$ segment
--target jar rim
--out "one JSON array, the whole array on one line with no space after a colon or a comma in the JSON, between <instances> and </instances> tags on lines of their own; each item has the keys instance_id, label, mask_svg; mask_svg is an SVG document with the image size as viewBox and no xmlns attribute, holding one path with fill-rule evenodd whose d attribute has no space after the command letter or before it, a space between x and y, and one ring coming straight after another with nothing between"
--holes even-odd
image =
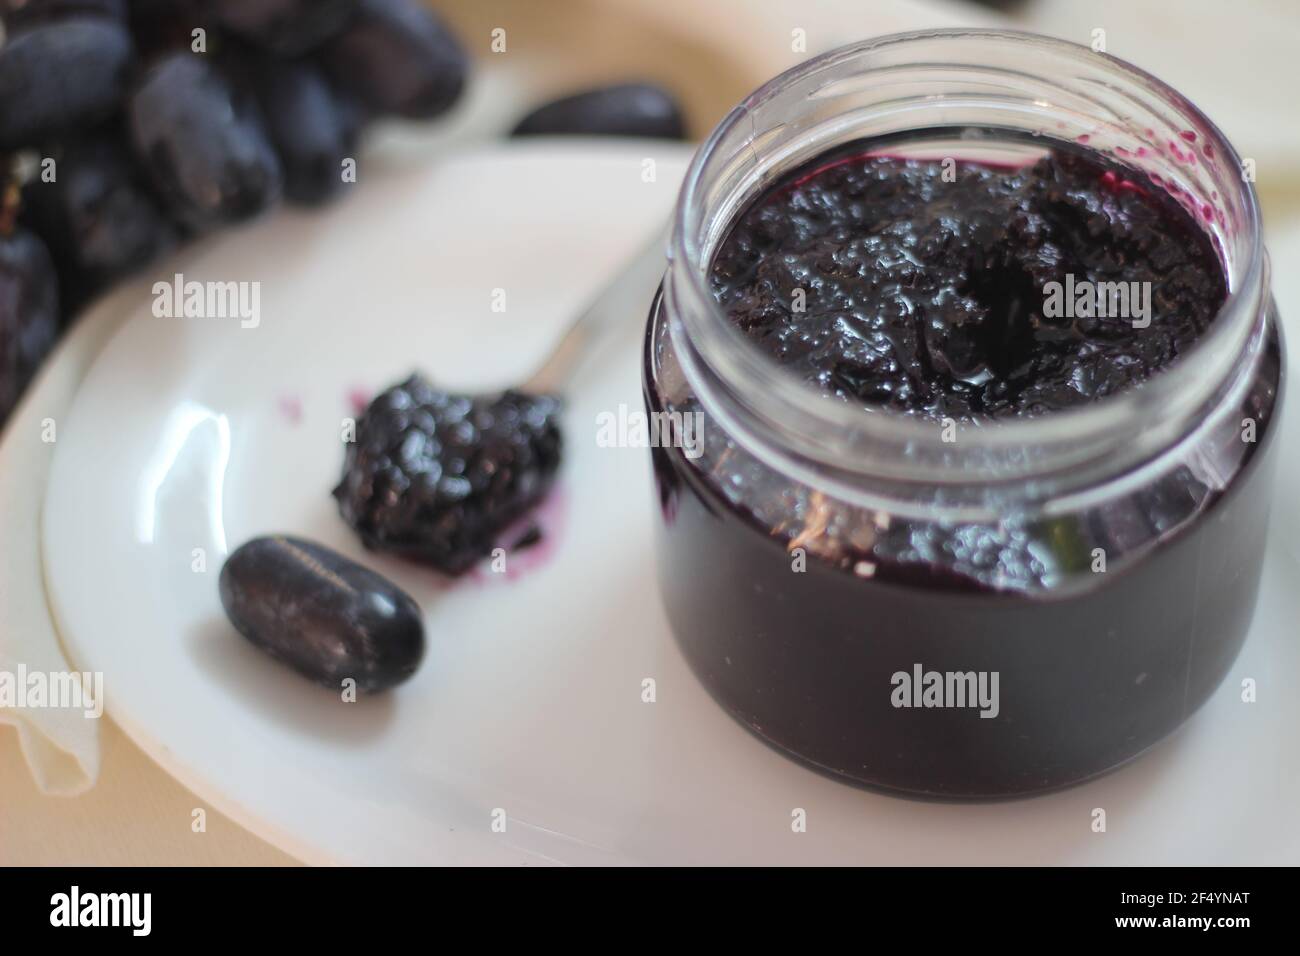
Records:
<instances>
[{"instance_id":1,"label":"jar rim","mask_svg":"<svg viewBox=\"0 0 1300 956\"><path fill-rule=\"evenodd\" d=\"M969 482L972 467L985 471L991 458L1032 447L1036 454L996 465L998 476L1007 480L1086 472L1085 464L1118 455L1140 462L1159 452L1204 414L1206 406L1225 391L1242 354L1248 350L1266 303L1267 270L1257 196L1245 176L1236 176L1244 255L1228 262L1227 242L1219 244L1229 295L1203 334L1170 364L1139 385L1090 403L1025 419L956 423L961 437L945 441L934 421L833 400L798 380L731 322L709 288L708 271L715 248L705 248L700 239L700 217L707 215L706 186L725 142L749 123L747 150L757 159L752 112L782 91L850 61L906 47L981 41L1014 49L1030 45L1069 64L1103 65L1110 76L1177 113L1199 136L1207 157L1217 151L1216 165L1242 170L1242 159L1218 127L1183 95L1129 62L1072 42L1023 31L961 28L920 30L881 36L831 50L785 71L755 90L721 121L695 155L687 171L674 216L665 289L686 339L687 366L707 370L709 382L701 392L721 391L767 432L766 426L780 427L795 453L818 464L857 473L882 474L897 480ZM745 433L744 423L728 415L727 427ZM991 74L1015 73L1003 66L988 65Z\"/></svg>"}]
</instances>

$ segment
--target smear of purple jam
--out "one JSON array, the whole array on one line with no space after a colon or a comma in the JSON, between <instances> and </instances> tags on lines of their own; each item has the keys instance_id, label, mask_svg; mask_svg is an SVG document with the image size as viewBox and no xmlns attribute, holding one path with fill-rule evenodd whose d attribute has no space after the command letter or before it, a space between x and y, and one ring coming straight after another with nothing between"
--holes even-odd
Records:
<instances>
[{"instance_id":1,"label":"smear of purple jam","mask_svg":"<svg viewBox=\"0 0 1300 956\"><path fill-rule=\"evenodd\" d=\"M348 389L345 396L346 403L355 416L359 417L365 412L373 396L372 391L365 387L355 386Z\"/></svg>"},{"instance_id":2,"label":"smear of purple jam","mask_svg":"<svg viewBox=\"0 0 1300 956\"><path fill-rule=\"evenodd\" d=\"M490 585L515 581L544 567L554 558L566 527L568 518L568 498L562 485L552 489L535 510L506 529L498 538L497 546L505 550L505 570L501 572L493 571L490 557L479 565L467 577L478 585Z\"/></svg>"},{"instance_id":3,"label":"smear of purple jam","mask_svg":"<svg viewBox=\"0 0 1300 956\"><path fill-rule=\"evenodd\" d=\"M303 403L301 397L295 394L285 394L278 397L277 405L281 415L288 423L295 426L301 423L303 416Z\"/></svg>"}]
</instances>

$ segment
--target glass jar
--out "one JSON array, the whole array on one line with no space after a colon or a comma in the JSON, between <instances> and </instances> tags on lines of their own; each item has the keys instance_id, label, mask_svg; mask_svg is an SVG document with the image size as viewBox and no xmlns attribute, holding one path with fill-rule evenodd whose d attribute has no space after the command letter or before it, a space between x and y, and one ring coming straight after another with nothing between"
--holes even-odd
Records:
<instances>
[{"instance_id":1,"label":"glass jar","mask_svg":"<svg viewBox=\"0 0 1300 956\"><path fill-rule=\"evenodd\" d=\"M681 191L665 278L652 307L645 347L645 399L660 434L674 437L652 450L661 515L657 528L658 575L666 611L682 651L715 700L762 739L816 768L860 784L927 798L1000 798L1061 788L1116 768L1173 732L1220 685L1245 637L1256 601L1269 511L1282 357L1256 198L1237 155L1215 126L1180 94L1123 61L1063 41L1004 31L944 30L883 37L833 51L778 76L729 113L697 154ZM1146 173L1195 214L1221 257L1230 295L1194 347L1141 386L1080 407L1024 419L938 429L931 422L831 400L793 377L728 321L709 288L709 264L736 217L766 188L815 157L854 141L889 136L896 143L918 130L953 134L945 148L976 157L1079 144Z\"/></svg>"}]
</instances>

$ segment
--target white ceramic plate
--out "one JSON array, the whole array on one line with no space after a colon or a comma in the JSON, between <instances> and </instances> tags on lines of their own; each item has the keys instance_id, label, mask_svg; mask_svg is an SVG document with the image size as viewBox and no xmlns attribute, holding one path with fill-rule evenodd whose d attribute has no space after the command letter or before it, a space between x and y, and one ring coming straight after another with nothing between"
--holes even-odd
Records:
<instances>
[{"instance_id":1,"label":"white ceramic plate","mask_svg":"<svg viewBox=\"0 0 1300 956\"><path fill-rule=\"evenodd\" d=\"M381 388L419 366L449 388L489 389L523 378L562 325L667 216L687 152L642 144L496 146L440 166L419 162L371 178L341 205L320 215L285 215L191 251L176 266L188 279L261 281L261 325L242 330L237 319L164 319L151 315L150 277L113 297L138 313L99 358L60 429L44 521L46 574L52 605L77 667L105 672L108 711L144 749L199 796L304 860L386 863L1236 863L1300 861L1300 758L1293 743L1300 703L1286 679L1300 671L1295 556L1274 546L1252 635L1227 682L1181 734L1120 773L1058 795L998 805L958 806L907 802L840 785L780 757L722 714L689 673L670 637L655 592L650 541L653 499L646 451L596 447L596 413L639 408L639 309L608 351L578 383L566 421L568 450L547 558L503 577L484 573L447 589L425 570L366 554L338 518L329 492L341 465L340 425L355 391ZM216 580L225 553L249 537L277 530L321 540L392 576L423 605L431 648L417 676L388 696L351 704L298 678L238 638L222 616ZM1258 680L1259 702L1239 702L1241 678ZM1108 832L1092 833L1092 808L1107 809ZM643 158L658 159L657 183L642 181ZM791 832L792 809L807 811L807 833ZM657 702L641 702L644 677L656 678ZM507 310L492 312L493 289L505 289ZM193 571L196 547L206 553L206 571ZM493 831L494 810L505 811L505 832Z\"/></svg>"}]
</instances>

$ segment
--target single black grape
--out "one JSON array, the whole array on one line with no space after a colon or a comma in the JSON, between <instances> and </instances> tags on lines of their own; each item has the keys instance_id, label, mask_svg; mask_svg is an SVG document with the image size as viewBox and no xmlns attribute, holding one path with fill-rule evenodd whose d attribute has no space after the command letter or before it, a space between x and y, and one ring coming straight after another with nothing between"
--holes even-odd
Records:
<instances>
[{"instance_id":1,"label":"single black grape","mask_svg":"<svg viewBox=\"0 0 1300 956\"><path fill-rule=\"evenodd\" d=\"M448 110L461 95L468 68L468 56L440 18L417 0L360 0L357 11L344 31L321 47L320 58L339 87L355 93L373 112L411 118L431 118Z\"/></svg>"},{"instance_id":2,"label":"single black grape","mask_svg":"<svg viewBox=\"0 0 1300 956\"><path fill-rule=\"evenodd\" d=\"M681 108L673 96L661 87L648 84L622 84L579 93L551 101L525 116L513 130L512 135L582 134L677 139L685 139L685 125Z\"/></svg>"},{"instance_id":3,"label":"single black grape","mask_svg":"<svg viewBox=\"0 0 1300 956\"><path fill-rule=\"evenodd\" d=\"M321 71L308 62L264 59L253 65L254 85L266 131L279 156L283 170L285 195L294 202L317 204L328 200L342 186L342 161L351 154L356 141L356 111L343 104Z\"/></svg>"},{"instance_id":4,"label":"single black grape","mask_svg":"<svg viewBox=\"0 0 1300 956\"><path fill-rule=\"evenodd\" d=\"M70 313L111 282L143 266L177 243L177 232L148 189L128 147L116 129L70 143L53 152L56 175L51 182L39 174L31 179L23 190L22 219L43 237L57 264L64 310Z\"/></svg>"},{"instance_id":5,"label":"single black grape","mask_svg":"<svg viewBox=\"0 0 1300 956\"><path fill-rule=\"evenodd\" d=\"M0 0L0 15L7 31L11 35L23 28L37 24L83 14L103 16L125 21L127 14L127 0Z\"/></svg>"},{"instance_id":6,"label":"single black grape","mask_svg":"<svg viewBox=\"0 0 1300 956\"><path fill-rule=\"evenodd\" d=\"M423 619L417 603L393 582L324 546L288 536L267 536L251 540L230 554L221 571L219 585L221 601L229 618L239 632L258 647L305 676L337 691L345 679L353 679L359 692L378 692L404 681L415 672L424 653Z\"/></svg>"},{"instance_id":7,"label":"single black grape","mask_svg":"<svg viewBox=\"0 0 1300 956\"><path fill-rule=\"evenodd\" d=\"M204 56L181 52L167 55L151 68L129 99L129 122L136 155L146 165L156 189L165 199L172 214L191 229L202 230L247 219L276 202L282 190L281 166L259 119L255 104L239 92Z\"/></svg>"},{"instance_id":8,"label":"single black grape","mask_svg":"<svg viewBox=\"0 0 1300 956\"><path fill-rule=\"evenodd\" d=\"M104 17L78 16L35 26L12 35L0 50L0 151L41 145L48 140L108 115L117 109L124 93L133 56L132 40L123 24Z\"/></svg>"},{"instance_id":9,"label":"single black grape","mask_svg":"<svg viewBox=\"0 0 1300 956\"><path fill-rule=\"evenodd\" d=\"M266 48L281 56L292 57L309 51L340 31L356 11L358 0L211 0L212 9L218 22L229 30Z\"/></svg>"},{"instance_id":10,"label":"single black grape","mask_svg":"<svg viewBox=\"0 0 1300 956\"><path fill-rule=\"evenodd\" d=\"M342 480L333 492L345 521L356 531L368 548L396 553L453 575L465 573L497 545L499 534L540 502L550 487L561 459L560 405L555 398L508 391L497 397L466 397L439 391L417 374L375 398L357 423L355 441L348 444Z\"/></svg>"},{"instance_id":11,"label":"single black grape","mask_svg":"<svg viewBox=\"0 0 1300 956\"><path fill-rule=\"evenodd\" d=\"M60 328L57 281L51 259L44 245L36 235L20 227L14 227L0 232L0 426L5 422L44 358L56 343Z\"/></svg>"}]
</instances>

